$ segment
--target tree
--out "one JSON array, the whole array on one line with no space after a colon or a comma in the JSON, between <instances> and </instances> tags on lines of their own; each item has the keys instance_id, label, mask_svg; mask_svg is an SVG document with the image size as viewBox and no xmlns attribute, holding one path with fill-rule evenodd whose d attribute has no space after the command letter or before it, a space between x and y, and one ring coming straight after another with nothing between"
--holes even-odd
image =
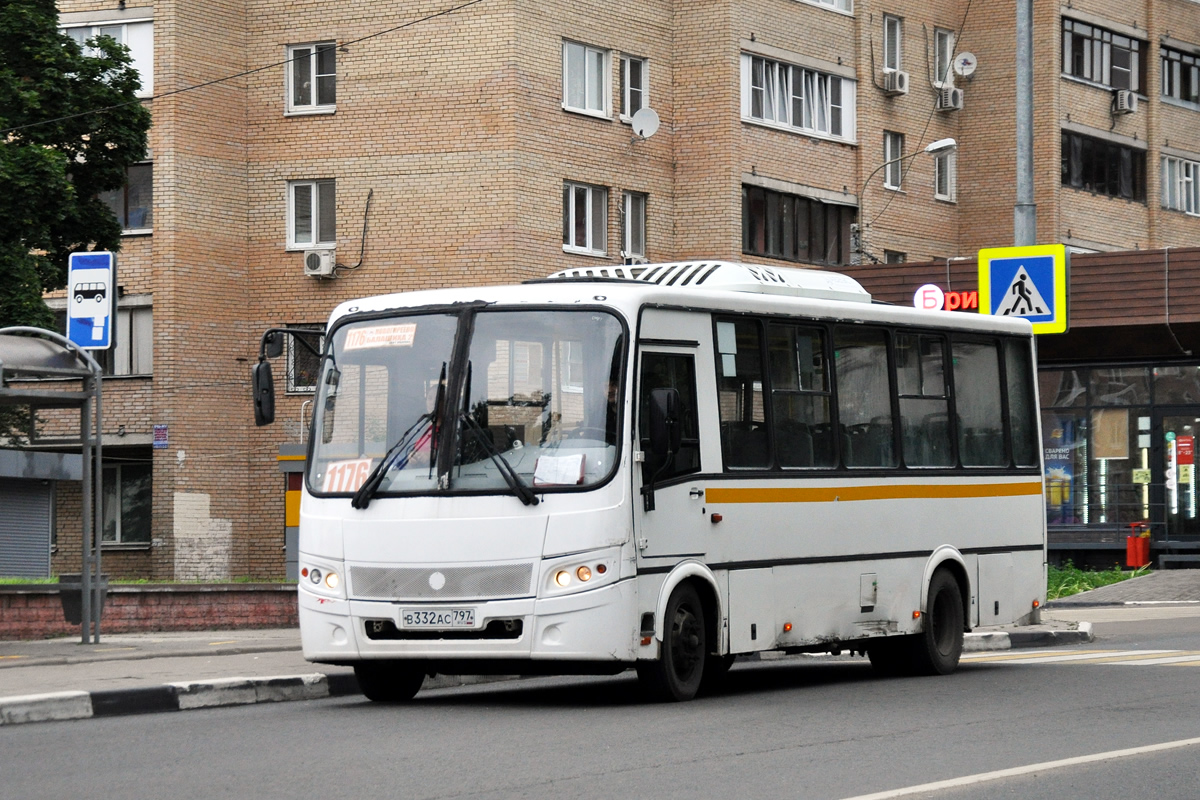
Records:
<instances>
[{"instance_id":1,"label":"tree","mask_svg":"<svg viewBox=\"0 0 1200 800\"><path fill-rule=\"evenodd\" d=\"M120 247L121 225L98 195L123 187L128 166L144 159L151 112L134 96L141 85L127 48L106 35L89 41L84 48L60 31L54 0L0 0L0 130L0 327L18 324L54 328L53 316L42 300L43 293L64 287L69 253L90 248L115 251Z\"/></svg>"}]
</instances>

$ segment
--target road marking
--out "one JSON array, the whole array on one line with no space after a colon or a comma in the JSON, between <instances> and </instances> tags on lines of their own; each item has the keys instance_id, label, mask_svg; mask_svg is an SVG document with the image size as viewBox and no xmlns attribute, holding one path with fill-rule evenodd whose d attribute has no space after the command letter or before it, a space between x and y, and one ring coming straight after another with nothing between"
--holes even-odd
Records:
<instances>
[{"instance_id":1,"label":"road marking","mask_svg":"<svg viewBox=\"0 0 1200 800\"><path fill-rule=\"evenodd\" d=\"M844 800L883 800L980 784L1033 773L1075 766L1114 759L1159 752L1193 746L1200 744L1200 737L1157 744L1093 754L982 773L951 779L848 798Z\"/></svg>"},{"instance_id":2,"label":"road marking","mask_svg":"<svg viewBox=\"0 0 1200 800\"><path fill-rule=\"evenodd\" d=\"M5 656L0 656L0 660L13 659L18 659L25 658L28 656L22 655L9 655Z\"/></svg>"},{"instance_id":3,"label":"road marking","mask_svg":"<svg viewBox=\"0 0 1200 800\"><path fill-rule=\"evenodd\" d=\"M226 641L210 642L208 646L213 646L237 643L238 640L230 640Z\"/></svg>"},{"instance_id":4,"label":"road marking","mask_svg":"<svg viewBox=\"0 0 1200 800\"><path fill-rule=\"evenodd\" d=\"M1172 650L1093 650L1091 651L1074 651L1067 653L1060 651L1051 653L1023 654L1009 654L1002 656L971 658L975 662L997 662L1011 664L1041 664L1075 662L1104 663L1105 659L1119 659L1130 660L1142 657L1155 657L1182 653L1184 651Z\"/></svg>"}]
</instances>

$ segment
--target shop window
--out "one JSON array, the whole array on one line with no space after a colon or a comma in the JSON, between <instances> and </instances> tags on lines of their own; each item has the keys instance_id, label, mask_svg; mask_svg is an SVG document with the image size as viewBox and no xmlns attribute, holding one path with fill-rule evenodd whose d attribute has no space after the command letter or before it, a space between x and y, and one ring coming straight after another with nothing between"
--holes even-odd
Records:
<instances>
[{"instance_id":1,"label":"shop window","mask_svg":"<svg viewBox=\"0 0 1200 800\"><path fill-rule=\"evenodd\" d=\"M105 544L149 544L151 536L152 486L151 475L152 469L150 463L123 463L115 465L105 465L103 469L102 539Z\"/></svg>"},{"instance_id":2,"label":"shop window","mask_svg":"<svg viewBox=\"0 0 1200 800\"><path fill-rule=\"evenodd\" d=\"M1090 379L1091 404L1099 406L1124 406L1145 404L1149 402L1149 390L1148 369L1141 367L1132 368L1098 368L1091 370Z\"/></svg>"},{"instance_id":3,"label":"shop window","mask_svg":"<svg viewBox=\"0 0 1200 800\"><path fill-rule=\"evenodd\" d=\"M1157 367L1153 369L1155 404L1200 404L1200 366L1189 365L1187 366L1169 366Z\"/></svg>"}]
</instances>

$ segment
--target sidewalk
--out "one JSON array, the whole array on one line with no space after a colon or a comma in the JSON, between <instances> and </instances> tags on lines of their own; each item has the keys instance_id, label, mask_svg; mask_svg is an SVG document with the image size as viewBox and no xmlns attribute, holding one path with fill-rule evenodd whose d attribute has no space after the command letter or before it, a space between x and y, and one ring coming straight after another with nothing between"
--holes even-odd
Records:
<instances>
[{"instance_id":1,"label":"sidewalk","mask_svg":"<svg viewBox=\"0 0 1200 800\"><path fill-rule=\"evenodd\" d=\"M271 629L175 633L103 635L98 645L81 645L80 637L0 643L0 725L52 720L318 698L358 693L352 669L308 663L301 655L298 629ZM1081 643L1093 640L1091 623L1079 620L1090 609L1106 608L1104 614L1136 613L1147 605L1200 604L1200 569L1160 572L1047 604L1041 625L980 628L967 635L963 650L973 652ZM425 689L452 687L496 678L441 676L426 680Z\"/></svg>"}]
</instances>

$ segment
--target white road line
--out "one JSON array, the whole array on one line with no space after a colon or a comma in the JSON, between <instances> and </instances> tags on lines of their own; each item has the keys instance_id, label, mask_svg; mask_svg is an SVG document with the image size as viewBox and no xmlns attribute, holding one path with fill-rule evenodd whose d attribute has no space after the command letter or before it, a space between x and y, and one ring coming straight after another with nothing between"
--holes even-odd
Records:
<instances>
[{"instance_id":1,"label":"white road line","mask_svg":"<svg viewBox=\"0 0 1200 800\"><path fill-rule=\"evenodd\" d=\"M1190 738L1177 741L1094 754L971 775L952 779L852 797L844 800L885 800L917 794L975 785L1007 778L1017 777L1033 773L1126 757L1166 751L1200 744L1200 738Z\"/></svg>"},{"instance_id":2,"label":"white road line","mask_svg":"<svg viewBox=\"0 0 1200 800\"><path fill-rule=\"evenodd\" d=\"M1103 651L1081 654L1059 655L1039 655L1013 658L1009 656L996 659L996 663L1011 664L1045 664L1095 660L1093 659L1135 658L1140 656L1164 655L1181 652L1177 650L1131 650L1127 651Z\"/></svg>"}]
</instances>

